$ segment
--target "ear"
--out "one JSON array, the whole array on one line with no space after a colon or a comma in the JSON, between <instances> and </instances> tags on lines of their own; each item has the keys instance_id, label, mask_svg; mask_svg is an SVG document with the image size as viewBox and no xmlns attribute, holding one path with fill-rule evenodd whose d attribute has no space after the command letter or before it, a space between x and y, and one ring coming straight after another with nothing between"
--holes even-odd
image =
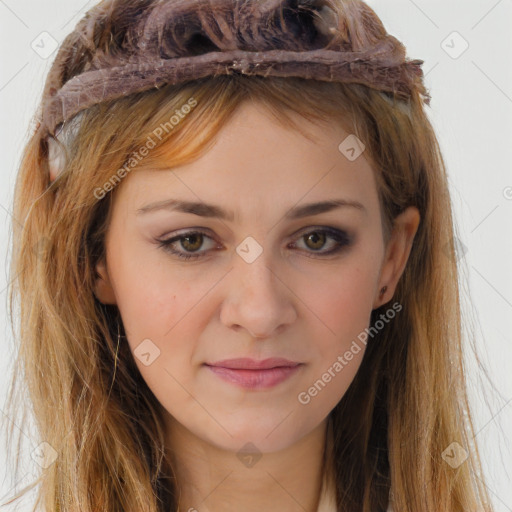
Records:
<instances>
[{"instance_id":1,"label":"ear","mask_svg":"<svg viewBox=\"0 0 512 512\"><path fill-rule=\"evenodd\" d=\"M417 208L410 206L395 218L391 235L387 245L385 255L381 269L378 286L374 300L373 308L375 309L389 301L393 296L400 278L406 266L412 246L420 221L420 215Z\"/></svg>"},{"instance_id":2,"label":"ear","mask_svg":"<svg viewBox=\"0 0 512 512\"><path fill-rule=\"evenodd\" d=\"M94 289L94 293L100 302L107 304L115 304L117 303L115 294L110 279L108 271L107 266L103 258L96 266L96 272L97 274Z\"/></svg>"}]
</instances>

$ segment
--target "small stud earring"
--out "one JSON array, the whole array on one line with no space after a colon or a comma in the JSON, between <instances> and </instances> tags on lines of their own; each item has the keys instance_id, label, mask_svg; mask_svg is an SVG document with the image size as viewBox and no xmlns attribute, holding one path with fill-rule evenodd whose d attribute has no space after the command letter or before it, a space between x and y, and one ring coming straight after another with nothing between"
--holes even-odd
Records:
<instances>
[{"instance_id":1,"label":"small stud earring","mask_svg":"<svg viewBox=\"0 0 512 512\"><path fill-rule=\"evenodd\" d=\"M384 294L387 290L387 286L385 286L380 290L380 294L381 296L384 295Z\"/></svg>"}]
</instances>

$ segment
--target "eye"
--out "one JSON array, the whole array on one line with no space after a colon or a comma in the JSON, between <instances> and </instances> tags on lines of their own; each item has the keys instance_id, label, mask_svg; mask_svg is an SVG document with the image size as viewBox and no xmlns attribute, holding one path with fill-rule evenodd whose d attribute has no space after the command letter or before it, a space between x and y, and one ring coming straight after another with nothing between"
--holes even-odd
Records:
<instances>
[{"instance_id":1,"label":"eye","mask_svg":"<svg viewBox=\"0 0 512 512\"><path fill-rule=\"evenodd\" d=\"M205 239L214 240L202 231L189 231L166 240L158 240L160 243L159 247L185 260L201 257L205 251L198 252L203 244ZM181 247L185 252L183 252L175 247L178 242Z\"/></svg>"},{"instance_id":2,"label":"eye","mask_svg":"<svg viewBox=\"0 0 512 512\"><path fill-rule=\"evenodd\" d=\"M321 257L322 256L335 254L339 252L345 247L351 245L352 241L351 237L344 231L333 228L318 228L303 234L299 239L299 241L303 241L305 246L306 246L307 252L316 253ZM328 250L322 250L326 245L332 247ZM325 243L331 238L331 243ZM290 245L295 247L296 243Z\"/></svg>"}]
</instances>

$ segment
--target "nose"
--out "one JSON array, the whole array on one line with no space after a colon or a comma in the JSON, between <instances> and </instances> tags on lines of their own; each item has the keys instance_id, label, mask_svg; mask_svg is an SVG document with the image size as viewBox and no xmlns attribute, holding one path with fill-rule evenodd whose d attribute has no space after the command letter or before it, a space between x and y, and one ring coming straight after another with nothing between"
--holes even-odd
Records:
<instances>
[{"instance_id":1,"label":"nose","mask_svg":"<svg viewBox=\"0 0 512 512\"><path fill-rule=\"evenodd\" d=\"M220 318L222 323L229 328L238 331L246 330L254 338L266 339L281 333L287 326L292 324L298 316L294 302L295 295L287 284L283 275L279 275L279 271L272 270L263 252L254 262L248 263L241 258L235 257L234 267L229 274L227 283L228 291L222 304Z\"/></svg>"}]
</instances>

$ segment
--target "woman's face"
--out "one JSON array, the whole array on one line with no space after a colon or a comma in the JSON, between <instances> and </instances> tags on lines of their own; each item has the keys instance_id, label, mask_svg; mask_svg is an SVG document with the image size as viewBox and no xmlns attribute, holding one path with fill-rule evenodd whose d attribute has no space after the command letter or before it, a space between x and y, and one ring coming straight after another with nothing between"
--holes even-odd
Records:
<instances>
[{"instance_id":1,"label":"woman's face","mask_svg":"<svg viewBox=\"0 0 512 512\"><path fill-rule=\"evenodd\" d=\"M118 304L131 350L143 378L168 414L169 425L175 425L220 448L236 451L250 441L262 452L279 450L291 445L319 426L345 393L360 365L365 349L364 337L372 309L390 300L408 254L409 245L419 219L410 211L403 216L403 230L385 247L376 185L371 167L347 133L335 125L316 126L298 118L313 136L314 141L291 129L282 128L258 103L244 103L218 136L216 145L195 162L167 171L137 168L124 180L116 194L106 242L106 265L98 265L99 278L95 293L102 302ZM259 361L281 357L290 363L269 362L275 370L227 369L241 365L219 361L244 358ZM378 294L386 284L387 293Z\"/></svg>"}]
</instances>

